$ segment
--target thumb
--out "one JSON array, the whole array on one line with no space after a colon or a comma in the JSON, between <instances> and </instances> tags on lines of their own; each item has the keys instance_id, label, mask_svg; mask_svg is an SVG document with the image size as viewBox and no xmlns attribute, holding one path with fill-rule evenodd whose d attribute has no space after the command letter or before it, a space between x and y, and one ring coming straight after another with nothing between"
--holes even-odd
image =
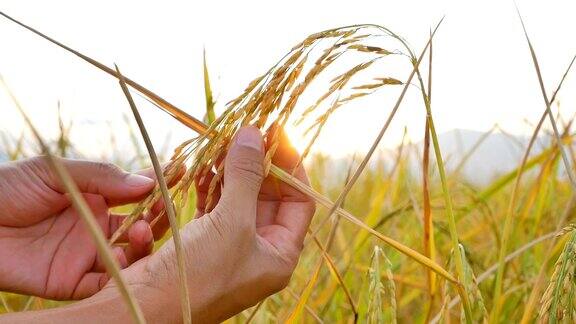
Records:
<instances>
[{"instance_id":1,"label":"thumb","mask_svg":"<svg viewBox=\"0 0 576 324\"><path fill-rule=\"evenodd\" d=\"M237 215L256 215L257 201L264 175L264 169L263 164L264 158L263 139L259 129L255 127L243 127L238 132L233 141L226 157L224 171L224 185L220 201L228 211L233 211Z\"/></svg>"}]
</instances>

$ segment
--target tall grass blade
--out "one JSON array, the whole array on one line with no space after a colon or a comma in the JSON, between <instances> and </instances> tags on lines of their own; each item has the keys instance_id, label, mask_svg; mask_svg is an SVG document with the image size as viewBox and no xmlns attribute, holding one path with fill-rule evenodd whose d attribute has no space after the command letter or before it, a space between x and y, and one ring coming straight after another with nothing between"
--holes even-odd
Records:
<instances>
[{"instance_id":1,"label":"tall grass blade","mask_svg":"<svg viewBox=\"0 0 576 324\"><path fill-rule=\"evenodd\" d=\"M432 260L435 260L435 249L434 228L431 210L429 181L430 141L430 127L428 119L427 117L425 123L424 145L423 149L422 168L423 217L424 239L424 247L425 255ZM429 301L427 315L427 319L428 321L433 308L436 291L436 276L434 272L429 270L427 274ZM431 35L430 36L429 64L428 79L428 100L431 105L432 81L432 65L433 45Z\"/></svg>"},{"instance_id":2,"label":"tall grass blade","mask_svg":"<svg viewBox=\"0 0 576 324\"><path fill-rule=\"evenodd\" d=\"M125 82L163 108L164 111L176 119L186 124L193 129L199 132L206 128L201 121L184 112L176 107L153 92L145 88L139 84L126 77L125 78ZM0 10L0 15L8 19L54 44L77 56L85 61L116 78L117 76L115 71L107 66L61 43L33 28L15 19L1 11Z\"/></svg>"},{"instance_id":3,"label":"tall grass blade","mask_svg":"<svg viewBox=\"0 0 576 324\"><path fill-rule=\"evenodd\" d=\"M549 118L551 123L558 148L561 153L563 161L565 166L566 172L570 180L573 189L576 189L576 178L574 175L573 170L562 143L560 133L557 124L553 115L550 107L551 103L548 98L543 81L542 77L541 72L535 51L529 38L527 32L524 22L520 14L518 7L516 5L517 12L523 28L524 34L528 43L531 55L538 78L539 83L542 94L546 107L546 112Z\"/></svg>"},{"instance_id":4,"label":"tall grass blade","mask_svg":"<svg viewBox=\"0 0 576 324\"><path fill-rule=\"evenodd\" d=\"M206 104L206 124L211 125L215 121L216 117L214 108L215 106L215 102L213 98L213 95L210 81L209 74L206 57L206 51L204 48L203 55L203 72L204 88Z\"/></svg>"},{"instance_id":5,"label":"tall grass blade","mask_svg":"<svg viewBox=\"0 0 576 324\"><path fill-rule=\"evenodd\" d=\"M191 324L191 310L188 286L187 281L186 263L183 250L183 246L177 221L175 207L171 198L164 174L154 148L139 112L127 87L123 76L120 72L118 67L116 66L117 73L120 84L129 104L139 128L149 154L158 182L164 202L164 204L171 228L173 237L179 273L180 289L180 301L182 309L183 322L187 324Z\"/></svg>"}]
</instances>

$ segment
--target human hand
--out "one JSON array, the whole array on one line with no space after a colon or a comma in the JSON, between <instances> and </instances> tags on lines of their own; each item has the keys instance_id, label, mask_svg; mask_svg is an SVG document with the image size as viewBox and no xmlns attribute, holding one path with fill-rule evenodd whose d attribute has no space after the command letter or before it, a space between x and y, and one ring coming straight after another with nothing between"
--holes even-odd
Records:
<instances>
[{"instance_id":1,"label":"human hand","mask_svg":"<svg viewBox=\"0 0 576 324\"><path fill-rule=\"evenodd\" d=\"M253 126L240 129L226 157L223 188L215 193L216 205L213 210L205 210L208 185L213 174L209 174L203 185L197 182L198 210L201 216L188 224L181 230L188 273L188 286L191 298L192 316L195 322L216 322L221 321L253 305L264 298L286 287L297 263L303 245L303 241L315 209L315 204L306 196L271 176L264 178L264 142L259 130ZM131 285L143 287L138 294L142 307L148 318L158 322L181 322L178 292L178 274L174 246L171 240L156 253L143 259L124 271L125 276ZM286 137L283 135L273 162L290 173L299 159L297 152L290 145ZM307 177L301 165L294 173L299 180L307 183Z\"/></svg>"},{"instance_id":2,"label":"human hand","mask_svg":"<svg viewBox=\"0 0 576 324\"><path fill-rule=\"evenodd\" d=\"M80 299L93 295L105 285L109 278L92 238L72 206L62 185L43 156L0 165L0 261L0 290L33 295L51 299ZM108 208L141 200L154 188L153 170L144 171L140 174L129 174L111 164L61 159L64 165L78 186L106 236L111 235L121 224L123 216L111 214ZM160 203L155 205L150 215L143 215L143 219L135 223L121 239L127 246L113 249L122 268L151 253L154 237L161 237L168 227L166 217L161 218L153 231L147 221L159 213L163 207Z\"/></svg>"}]
</instances>

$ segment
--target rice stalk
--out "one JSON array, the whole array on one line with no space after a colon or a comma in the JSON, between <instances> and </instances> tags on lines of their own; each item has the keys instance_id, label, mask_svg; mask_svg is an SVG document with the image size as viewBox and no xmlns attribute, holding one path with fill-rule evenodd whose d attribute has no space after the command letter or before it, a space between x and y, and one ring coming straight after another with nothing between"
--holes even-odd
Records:
<instances>
[{"instance_id":1,"label":"rice stalk","mask_svg":"<svg viewBox=\"0 0 576 324\"><path fill-rule=\"evenodd\" d=\"M435 261L436 250L435 245L433 220L431 212L429 180L430 138L430 127L428 119L426 117L425 126L422 167L422 184L423 206L423 222L424 236L423 234L425 256ZM432 313L436 291L436 274L432 271L427 271L427 276L429 300L426 321L428 321ZM430 34L429 64L428 77L428 100L431 104L432 92L432 69L433 47L432 38Z\"/></svg>"},{"instance_id":2,"label":"rice stalk","mask_svg":"<svg viewBox=\"0 0 576 324\"><path fill-rule=\"evenodd\" d=\"M540 289L544 282L547 268L546 266L551 260L553 254L552 249L554 241L551 241L547 249L549 252L542 263L538 275L532 288L532 291L526 303L521 321L522 324L528 324L532 319L533 313L540 298ZM567 218L574 213L574 210L576 206L576 195L573 194L568 204L565 208L559 222L557 223L556 228L556 233L562 233L562 226Z\"/></svg>"},{"instance_id":3,"label":"rice stalk","mask_svg":"<svg viewBox=\"0 0 576 324\"><path fill-rule=\"evenodd\" d=\"M43 152L46 156L48 162L65 188L76 211L85 224L96 245L99 255L101 256L107 271L113 278L124 300L129 307L130 312L133 318L136 323L146 323L144 316L133 294L128 288L120 273L120 268L116 261L103 233L90 208L87 204L71 176L60 161L52 155L50 150L14 95L10 90L2 77L0 75L0 81L34 135Z\"/></svg>"},{"instance_id":4,"label":"rice stalk","mask_svg":"<svg viewBox=\"0 0 576 324\"><path fill-rule=\"evenodd\" d=\"M127 87L123 76L120 72L119 67L115 65L120 85L126 97L135 119L137 123L149 154L163 199L166 212L172 232L176 255L180 285L180 301L182 310L183 322L187 324L191 323L191 310L188 285L185 259L183 249L183 245L177 220L174 204L170 195L166 180L163 174L163 171L154 148L139 112Z\"/></svg>"},{"instance_id":5,"label":"rice stalk","mask_svg":"<svg viewBox=\"0 0 576 324\"><path fill-rule=\"evenodd\" d=\"M451 242L455 257L454 263L459 282L463 280L465 276L464 262L463 257L460 252L460 246L453 208L452 199L448 187L448 183L444 163L441 152L437 134L434 122L432 115L430 99L424 89L425 89L421 74L418 68L417 62L413 59L416 74L419 82L423 100L426 110L426 118L428 122L431 137L441 184L443 196L445 204L445 209L448 222L448 227L451 239ZM468 299L469 293L466 285L458 285L458 291L462 298L462 302L466 317L466 322L469 324L472 322L472 313Z\"/></svg>"}]
</instances>

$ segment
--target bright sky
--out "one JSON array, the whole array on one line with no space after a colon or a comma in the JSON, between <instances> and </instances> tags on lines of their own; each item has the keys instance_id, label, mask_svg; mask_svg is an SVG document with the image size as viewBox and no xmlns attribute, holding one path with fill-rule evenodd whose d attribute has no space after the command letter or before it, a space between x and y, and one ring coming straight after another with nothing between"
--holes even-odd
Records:
<instances>
[{"instance_id":1,"label":"bright sky","mask_svg":"<svg viewBox=\"0 0 576 324\"><path fill-rule=\"evenodd\" d=\"M403 36L418 53L425 46L429 30L443 15L447 16L434 41L434 70L433 109L438 132L461 128L485 131L497 123L510 132L519 134L532 131L525 120L535 123L545 108L527 46L512 1L505 0L483 1L282 1L99 1L92 3L70 0L0 0L0 10L111 66L115 61L125 74L200 118L204 112L202 69L202 50L206 48L214 90L220 106L240 93L248 82L265 71L295 44L311 33L338 26L362 23L374 23L386 26ZM122 115L130 111L116 81L73 56L5 19L0 19L0 72L46 136L52 136L57 130L56 103L60 99L65 117L74 121L72 136L85 153L106 150L112 133L118 142L128 143L128 136ZM553 91L576 50L576 3L572 1L517 1L537 52L548 91ZM345 108L334 120L323 135L320 144L322 150L340 155L368 148L392 107L392 102L365 102L365 107ZM384 139L384 145L391 146L398 142L406 125L413 141L421 138L424 119L423 106L417 90L413 88ZM156 143L161 144L169 132L174 143L191 136L190 132L144 102L139 102L144 118ZM5 94L0 91L0 130L19 135L24 124ZM571 75L559 96L563 115L569 118L576 110L576 76ZM406 70L398 77L406 79L410 71Z\"/></svg>"}]
</instances>

